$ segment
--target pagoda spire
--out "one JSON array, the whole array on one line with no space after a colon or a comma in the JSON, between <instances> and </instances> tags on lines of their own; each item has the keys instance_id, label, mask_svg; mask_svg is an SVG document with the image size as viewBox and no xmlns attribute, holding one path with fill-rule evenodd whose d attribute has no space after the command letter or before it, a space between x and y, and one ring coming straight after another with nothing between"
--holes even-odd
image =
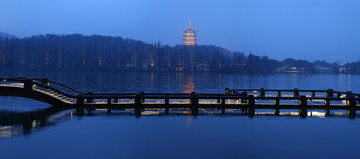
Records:
<instances>
[{"instance_id":1,"label":"pagoda spire","mask_svg":"<svg viewBox=\"0 0 360 159\"><path fill-rule=\"evenodd\" d=\"M188 29L183 32L185 32L184 34L183 45L189 45L193 46L197 45L196 40L197 40L196 37L196 32L193 28L192 30L191 21L189 21L189 27Z\"/></svg>"}]
</instances>

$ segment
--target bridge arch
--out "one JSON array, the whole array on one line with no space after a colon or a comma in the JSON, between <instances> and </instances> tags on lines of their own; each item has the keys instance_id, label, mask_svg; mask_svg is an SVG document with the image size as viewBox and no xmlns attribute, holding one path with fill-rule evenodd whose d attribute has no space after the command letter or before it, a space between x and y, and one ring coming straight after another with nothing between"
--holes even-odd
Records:
<instances>
[{"instance_id":1,"label":"bridge arch","mask_svg":"<svg viewBox=\"0 0 360 159\"><path fill-rule=\"evenodd\" d=\"M0 96L12 96L28 98L43 102L51 105L58 106L70 106L76 104L76 95L71 95L55 88L49 86L51 83L59 86L69 90L75 94L81 93L66 86L56 83L57 82L48 81L47 78L39 79L16 78L0 78L1 83L0 86Z\"/></svg>"}]
</instances>

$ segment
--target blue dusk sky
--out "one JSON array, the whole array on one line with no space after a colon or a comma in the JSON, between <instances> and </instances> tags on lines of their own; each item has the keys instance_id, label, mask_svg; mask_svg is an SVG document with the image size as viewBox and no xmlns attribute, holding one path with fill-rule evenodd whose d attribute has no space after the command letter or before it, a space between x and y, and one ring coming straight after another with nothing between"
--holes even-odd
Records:
<instances>
[{"instance_id":1,"label":"blue dusk sky","mask_svg":"<svg viewBox=\"0 0 360 159\"><path fill-rule=\"evenodd\" d=\"M151 43L159 40L164 44L172 46L182 43L183 32L188 26L190 19L193 27L197 32L199 45L215 45L234 51L239 51L247 54L251 52L257 55L267 55L271 58L282 60L286 58L292 58L310 60L325 60L329 62L340 60L347 62L352 62L360 60L360 0L354 0L1 0L0 19L0 31L15 35L19 37L23 37L41 34L68 34L79 33L87 35L97 34L124 37Z\"/></svg>"}]
</instances>

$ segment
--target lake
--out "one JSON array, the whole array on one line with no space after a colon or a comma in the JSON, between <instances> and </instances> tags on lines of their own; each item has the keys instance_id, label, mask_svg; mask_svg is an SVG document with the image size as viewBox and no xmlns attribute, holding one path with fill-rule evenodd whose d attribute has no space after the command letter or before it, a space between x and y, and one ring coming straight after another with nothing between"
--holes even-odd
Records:
<instances>
[{"instance_id":1,"label":"lake","mask_svg":"<svg viewBox=\"0 0 360 159\"><path fill-rule=\"evenodd\" d=\"M40 121L29 121L30 128L24 130L24 124L1 124L0 129L0 158L131 158L292 158L349 158L358 155L357 146L360 141L360 123L358 118L352 119L347 117L345 111L336 111L334 116L327 117L318 115L321 111L311 110L306 118L291 114L291 110L286 111L285 115L278 116L266 115L266 110L258 111L257 115L251 117L234 112L224 115L209 111L195 117L186 112L174 112L167 115L150 113L137 118L130 112L124 111L108 115L105 111L95 111L83 116L76 116L73 110L64 110L51 115L45 125ZM205 93L224 93L225 88L303 89L332 89L340 91L347 91L360 92L360 75L304 74L271 74L263 75L200 73L196 74L186 73L122 73L70 72L64 73L50 72L46 73L38 72L0 72L1 77L21 76L42 78L47 77L51 80L64 84L83 92L125 93L148 92L188 93L192 92ZM0 112L21 113L40 110L50 107L50 105L29 99L14 97L0 97Z\"/></svg>"}]
</instances>

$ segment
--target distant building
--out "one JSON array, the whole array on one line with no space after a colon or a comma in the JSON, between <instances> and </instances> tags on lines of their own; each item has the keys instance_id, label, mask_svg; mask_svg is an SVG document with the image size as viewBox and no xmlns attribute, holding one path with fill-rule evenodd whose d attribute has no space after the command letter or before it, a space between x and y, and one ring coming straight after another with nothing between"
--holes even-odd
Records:
<instances>
[{"instance_id":1,"label":"distant building","mask_svg":"<svg viewBox=\"0 0 360 159\"><path fill-rule=\"evenodd\" d=\"M349 69L347 67L341 66L339 68L339 73L344 74L349 72Z\"/></svg>"},{"instance_id":2,"label":"distant building","mask_svg":"<svg viewBox=\"0 0 360 159\"><path fill-rule=\"evenodd\" d=\"M333 69L334 68L322 66L316 66L315 68L318 73L328 73L332 74L334 72Z\"/></svg>"},{"instance_id":3,"label":"distant building","mask_svg":"<svg viewBox=\"0 0 360 159\"><path fill-rule=\"evenodd\" d=\"M338 66L339 70L339 73L344 74L344 73L348 73L349 69L343 65L343 61L341 60L339 61L337 61Z\"/></svg>"},{"instance_id":4,"label":"distant building","mask_svg":"<svg viewBox=\"0 0 360 159\"><path fill-rule=\"evenodd\" d=\"M303 67L299 67L291 66L285 65L287 66L282 66L277 68L277 72L292 73L303 73L305 72L305 68Z\"/></svg>"},{"instance_id":5,"label":"distant building","mask_svg":"<svg viewBox=\"0 0 360 159\"><path fill-rule=\"evenodd\" d=\"M197 40L196 37L196 31L192 29L191 24L191 20L189 23L189 27L188 29L183 32L185 32L184 34L183 45L188 45L193 46L197 45L196 40Z\"/></svg>"}]
</instances>

